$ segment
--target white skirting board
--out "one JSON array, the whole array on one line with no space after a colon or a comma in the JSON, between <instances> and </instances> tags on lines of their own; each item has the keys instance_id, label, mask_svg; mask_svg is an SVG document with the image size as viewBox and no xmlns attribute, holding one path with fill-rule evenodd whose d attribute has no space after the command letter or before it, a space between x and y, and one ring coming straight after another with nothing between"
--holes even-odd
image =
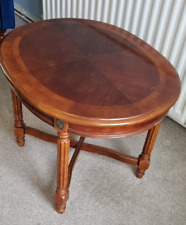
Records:
<instances>
[{"instance_id":1,"label":"white skirting board","mask_svg":"<svg viewBox=\"0 0 186 225\"><path fill-rule=\"evenodd\" d=\"M186 127L186 1L184 0L43 0L43 19L62 18L80 18L96 20L116 25L116 26L124 28L142 39L152 46L168 59L177 70L181 80L182 88L181 94L178 101L171 109L168 115L183 126Z\"/></svg>"},{"instance_id":2,"label":"white skirting board","mask_svg":"<svg viewBox=\"0 0 186 225\"><path fill-rule=\"evenodd\" d=\"M39 19L35 17L31 14L31 13L27 11L17 4L15 2L14 5L15 13L19 16L26 21L30 23L31 22L36 21Z\"/></svg>"}]
</instances>

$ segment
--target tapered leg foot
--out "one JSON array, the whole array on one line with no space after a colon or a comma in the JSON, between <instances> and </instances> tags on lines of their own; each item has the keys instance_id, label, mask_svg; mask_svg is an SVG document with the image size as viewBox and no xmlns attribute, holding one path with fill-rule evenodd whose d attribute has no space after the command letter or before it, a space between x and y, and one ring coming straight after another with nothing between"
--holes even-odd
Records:
<instances>
[{"instance_id":1,"label":"tapered leg foot","mask_svg":"<svg viewBox=\"0 0 186 225\"><path fill-rule=\"evenodd\" d=\"M145 172L148 168L150 164L150 156L146 154L144 154L142 153L139 157L138 166L136 174L137 178L142 178L144 176Z\"/></svg>"},{"instance_id":2,"label":"tapered leg foot","mask_svg":"<svg viewBox=\"0 0 186 225\"><path fill-rule=\"evenodd\" d=\"M137 179L138 178L142 178L144 176L145 172L146 171L138 168L136 174Z\"/></svg>"},{"instance_id":3,"label":"tapered leg foot","mask_svg":"<svg viewBox=\"0 0 186 225\"><path fill-rule=\"evenodd\" d=\"M56 208L57 212L61 214L64 213L64 212L66 208L66 203L69 197L69 191L66 189L60 189L62 190L58 190L55 192L54 199L56 203Z\"/></svg>"},{"instance_id":4,"label":"tapered leg foot","mask_svg":"<svg viewBox=\"0 0 186 225\"><path fill-rule=\"evenodd\" d=\"M25 144L25 138L17 138L17 142L18 146L23 147Z\"/></svg>"},{"instance_id":5,"label":"tapered leg foot","mask_svg":"<svg viewBox=\"0 0 186 225\"><path fill-rule=\"evenodd\" d=\"M148 131L148 132L145 143L143 149L142 154L139 155L138 161L138 165L136 174L137 178L142 178L144 176L145 172L149 167L150 163L150 158L153 147L158 133L160 127L160 123L158 124Z\"/></svg>"}]
</instances>

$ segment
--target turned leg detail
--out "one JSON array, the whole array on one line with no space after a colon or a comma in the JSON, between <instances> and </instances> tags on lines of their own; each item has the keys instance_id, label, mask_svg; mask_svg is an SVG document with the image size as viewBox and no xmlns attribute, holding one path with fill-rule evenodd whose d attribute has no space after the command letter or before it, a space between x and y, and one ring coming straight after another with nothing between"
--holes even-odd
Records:
<instances>
[{"instance_id":1,"label":"turned leg detail","mask_svg":"<svg viewBox=\"0 0 186 225\"><path fill-rule=\"evenodd\" d=\"M58 144L57 163L57 189L54 196L54 199L56 203L57 211L58 213L62 213L64 212L66 207L66 203L69 197L68 182L68 170L69 156L70 142L69 133L67 132L68 126L68 125L69 124L65 123L63 128L60 131L59 129L55 124L55 126L58 131L58 139L57 144Z\"/></svg>"},{"instance_id":2,"label":"turned leg detail","mask_svg":"<svg viewBox=\"0 0 186 225\"><path fill-rule=\"evenodd\" d=\"M17 144L20 146L24 146L25 140L25 125L23 120L22 105L21 101L20 100L13 90L11 88L12 98L12 102L14 113L14 118L15 122L14 127L14 133L17 139Z\"/></svg>"},{"instance_id":3,"label":"turned leg detail","mask_svg":"<svg viewBox=\"0 0 186 225\"><path fill-rule=\"evenodd\" d=\"M145 173L145 172L148 168L150 164L150 158L153 147L160 127L160 123L158 124L148 131L145 143L143 149L142 153L139 155L138 162L138 166L136 175L138 178L142 178Z\"/></svg>"}]
</instances>

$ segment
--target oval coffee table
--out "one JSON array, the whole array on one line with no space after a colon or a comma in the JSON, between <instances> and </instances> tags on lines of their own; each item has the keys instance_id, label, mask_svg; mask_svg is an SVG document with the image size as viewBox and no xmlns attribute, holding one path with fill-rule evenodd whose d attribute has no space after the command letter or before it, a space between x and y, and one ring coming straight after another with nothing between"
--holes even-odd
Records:
<instances>
[{"instance_id":1,"label":"oval coffee table","mask_svg":"<svg viewBox=\"0 0 186 225\"><path fill-rule=\"evenodd\" d=\"M180 92L180 83L177 73L168 61L150 46L129 32L111 25L93 21L74 19L55 19L57 20L42 21L26 25L11 32L3 41L1 45L1 66L11 85L15 122L15 134L19 146L23 146L25 141L25 134L32 135L51 142L56 142L58 146L57 163L57 189L55 193L55 200L58 212L63 214L69 195L69 188L73 167L80 150L92 152L111 157L126 163L137 165L137 177L141 178L149 166L151 152L162 120L166 115L171 106L176 102ZM100 138L119 138L134 135L148 130L142 153L137 157L127 155L105 148L84 143L85 137ZM22 103L33 113L42 120L54 127L58 133L57 137L24 125L22 111ZM80 136L80 140L78 142L69 138L70 132ZM69 163L69 146L76 149Z\"/></svg>"}]
</instances>

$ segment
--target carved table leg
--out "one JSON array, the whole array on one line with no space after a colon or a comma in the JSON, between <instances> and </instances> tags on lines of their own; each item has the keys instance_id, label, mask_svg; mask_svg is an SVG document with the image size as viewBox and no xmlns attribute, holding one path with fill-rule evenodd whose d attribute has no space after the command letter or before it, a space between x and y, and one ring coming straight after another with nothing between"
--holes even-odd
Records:
<instances>
[{"instance_id":1,"label":"carved table leg","mask_svg":"<svg viewBox=\"0 0 186 225\"><path fill-rule=\"evenodd\" d=\"M158 124L148 131L145 143L143 149L142 154L139 155L138 162L138 166L136 175L138 178L142 178L145 173L145 172L148 168L150 164L150 158L153 147L160 127L160 123Z\"/></svg>"},{"instance_id":2,"label":"carved table leg","mask_svg":"<svg viewBox=\"0 0 186 225\"><path fill-rule=\"evenodd\" d=\"M66 207L66 203L69 197L68 182L68 169L69 157L70 141L69 134L67 130L68 128L68 124L66 123L64 123L64 127L59 129L59 126L55 124L55 128L57 129L58 133L58 139L57 144L58 144L57 163L57 189L55 193L54 198L56 203L57 211L58 213L62 213L64 212Z\"/></svg>"},{"instance_id":3,"label":"carved table leg","mask_svg":"<svg viewBox=\"0 0 186 225\"><path fill-rule=\"evenodd\" d=\"M17 144L20 146L24 146L25 140L25 125L23 120L22 105L21 101L20 100L13 90L11 88L12 98L12 102L14 113L15 124L14 127L14 133L17 139Z\"/></svg>"}]
</instances>

